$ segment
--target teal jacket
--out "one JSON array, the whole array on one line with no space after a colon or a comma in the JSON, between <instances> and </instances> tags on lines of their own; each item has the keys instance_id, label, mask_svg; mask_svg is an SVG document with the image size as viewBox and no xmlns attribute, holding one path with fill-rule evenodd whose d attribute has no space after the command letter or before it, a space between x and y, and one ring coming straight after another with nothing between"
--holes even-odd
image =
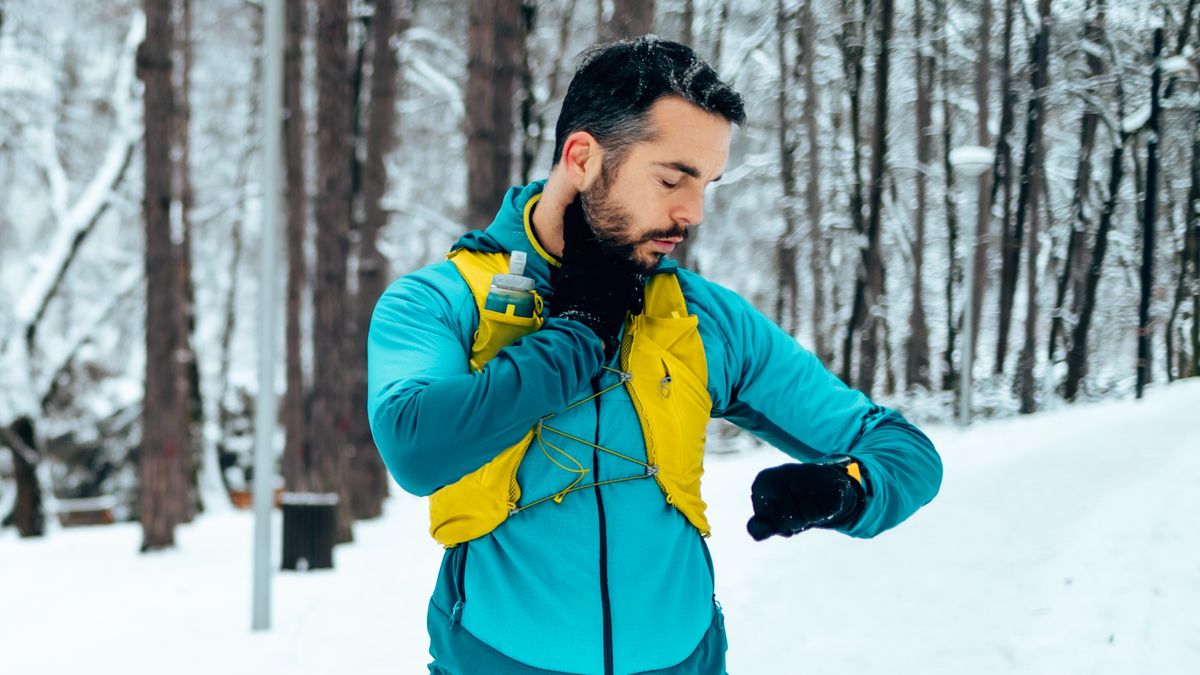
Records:
<instances>
[{"instance_id":1,"label":"teal jacket","mask_svg":"<svg viewBox=\"0 0 1200 675\"><path fill-rule=\"evenodd\" d=\"M520 664L565 673L629 673L666 669L686 661L714 621L713 568L703 539L678 511L667 505L654 480L635 480L569 493L560 505L548 502L516 514L490 534L448 551L430 606L431 630L465 630L484 644ZM468 354L479 313L473 295L451 262L440 261L402 277L391 285L376 305L368 338L368 413L377 448L401 488L425 496L475 470L522 437L541 416L557 411L556 428L645 461L641 428L625 389L619 386L587 406L566 407L615 382L618 375L602 369L602 342L581 323L551 317L540 331L503 350L478 373L469 372ZM895 411L879 406L829 373L819 360L740 296L665 259L655 273L676 274L691 312L697 315L707 361L712 414L735 423L799 461L816 462L850 454L863 466L869 495L863 514L844 534L868 539L898 524L935 496L942 476L941 460L927 437ZM486 251L524 251L529 255L526 271L551 308L550 265L522 214L527 201L542 190L544 181L510 189L491 227L464 236L455 246ZM518 472L523 504L559 491L575 478L533 447ZM566 439L558 446L592 471L586 481L603 481L637 474L642 467ZM713 533L717 536L743 536L741 532Z\"/></svg>"}]
</instances>

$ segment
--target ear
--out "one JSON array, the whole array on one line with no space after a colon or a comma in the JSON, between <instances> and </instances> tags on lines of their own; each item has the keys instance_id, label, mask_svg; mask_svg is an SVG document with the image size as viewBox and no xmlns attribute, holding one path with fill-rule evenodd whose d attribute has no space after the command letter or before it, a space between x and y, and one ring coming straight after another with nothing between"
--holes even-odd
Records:
<instances>
[{"instance_id":1,"label":"ear","mask_svg":"<svg viewBox=\"0 0 1200 675\"><path fill-rule=\"evenodd\" d=\"M585 131L576 131L569 135L564 143L562 159L560 163L567 176L569 181L576 190L581 192L589 188L600 172L603 159L603 150L596 139L589 133Z\"/></svg>"}]
</instances>

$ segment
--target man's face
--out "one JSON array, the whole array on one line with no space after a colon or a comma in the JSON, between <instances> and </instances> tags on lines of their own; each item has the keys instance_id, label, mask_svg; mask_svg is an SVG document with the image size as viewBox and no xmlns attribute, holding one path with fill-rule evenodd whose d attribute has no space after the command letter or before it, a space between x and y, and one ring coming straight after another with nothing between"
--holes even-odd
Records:
<instances>
[{"instance_id":1,"label":"man's face","mask_svg":"<svg viewBox=\"0 0 1200 675\"><path fill-rule=\"evenodd\" d=\"M663 256L671 252L703 218L705 188L720 178L727 162L732 128L722 116L709 113L678 97L668 97L658 101L650 108L649 121L656 133L654 139L633 145L618 166L599 177L582 193L582 205L588 219L601 243L619 252L647 272L655 268Z\"/></svg>"}]
</instances>

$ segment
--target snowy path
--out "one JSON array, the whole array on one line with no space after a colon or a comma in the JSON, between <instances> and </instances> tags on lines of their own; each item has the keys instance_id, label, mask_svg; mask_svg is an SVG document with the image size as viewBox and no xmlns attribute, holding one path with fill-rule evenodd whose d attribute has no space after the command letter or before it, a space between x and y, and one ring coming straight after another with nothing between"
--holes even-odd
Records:
<instances>
[{"instance_id":1,"label":"snowy path","mask_svg":"<svg viewBox=\"0 0 1200 675\"><path fill-rule=\"evenodd\" d=\"M1156 394L1145 402L1107 403L1022 419L986 423L965 432L937 428L930 433L945 458L946 473L941 496L910 521L872 541L857 541L827 533L759 548L733 537L714 539L720 587L729 619L731 673L1184 673L1200 666L1200 533L1193 523L1200 499L1200 382ZM757 469L754 462L740 460L729 468L741 472L741 480L721 481L719 503L729 502ZM717 517L723 532L738 526L738 519L726 508Z\"/></svg>"},{"instance_id":2,"label":"snowy path","mask_svg":"<svg viewBox=\"0 0 1200 675\"><path fill-rule=\"evenodd\" d=\"M984 423L965 433L943 427L929 430L947 465L942 495L910 521L874 540L860 541L821 531L755 545L744 533L748 486L757 470L787 459L768 449L709 460L705 486L715 533L711 541L730 640L729 669L735 675L826 673L860 674L935 673L1191 673L1200 663L1200 532L1193 522L1200 511L1200 394L1199 381L1155 391L1143 402L1123 401L1076 407L1028 418ZM136 555L140 534L136 524L53 532L42 541L18 541L10 529L0 533L0 662L5 673L289 673L422 673L425 661L424 607L441 551L424 534L425 503L406 495L390 499L385 520L356 526L357 544L337 550L337 572L275 576L274 631L261 635L248 634L251 519L246 513L214 514L178 531L179 550L150 556Z\"/></svg>"}]
</instances>

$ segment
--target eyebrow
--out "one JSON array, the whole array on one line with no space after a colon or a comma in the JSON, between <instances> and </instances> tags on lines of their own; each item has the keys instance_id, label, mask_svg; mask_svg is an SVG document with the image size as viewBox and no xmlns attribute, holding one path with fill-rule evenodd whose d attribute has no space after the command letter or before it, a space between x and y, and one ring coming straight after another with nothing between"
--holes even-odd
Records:
<instances>
[{"instance_id":1,"label":"eyebrow","mask_svg":"<svg viewBox=\"0 0 1200 675\"><path fill-rule=\"evenodd\" d=\"M700 171L695 167L686 163L677 161L675 162L655 162L656 165L683 173L693 178L700 179ZM723 174L713 179L711 183L719 182L723 176Z\"/></svg>"}]
</instances>

